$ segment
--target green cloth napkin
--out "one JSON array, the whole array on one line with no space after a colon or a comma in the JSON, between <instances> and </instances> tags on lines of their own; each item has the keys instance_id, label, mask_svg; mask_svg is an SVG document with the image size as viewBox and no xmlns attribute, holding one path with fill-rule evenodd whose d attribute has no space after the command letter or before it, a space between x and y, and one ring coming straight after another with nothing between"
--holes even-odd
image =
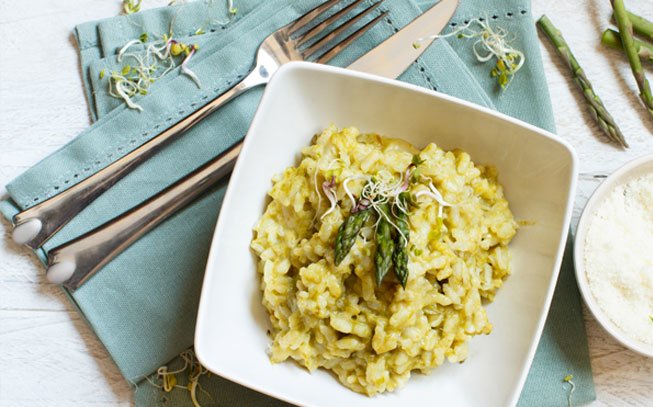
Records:
<instances>
[{"instance_id":1,"label":"green cloth napkin","mask_svg":"<svg viewBox=\"0 0 653 407\"><path fill-rule=\"evenodd\" d=\"M9 218L19 210L54 195L116 159L214 97L247 73L252 64L256 47L268 33L314 7L320 0L291 3L285 0L239 0L237 16L228 23L227 11L211 1L201 1L83 24L76 28L84 81L92 117L98 121L78 137L6 186L12 199L0 205L3 214ZM182 362L174 357L192 345L196 311L209 243L225 187L224 182L135 243L70 296L112 356L125 378L137 386L135 397L138 405L159 403L163 396L172 405L189 401L187 392L176 390L165 395L141 379L172 360L172 366ZM525 52L528 60L506 92L500 92L489 74L489 65L476 62L470 50L471 43L461 40L436 41L400 79L500 110L553 132L553 119L529 3L525 0L465 0L451 22L459 25L476 16L492 20L516 35L515 46ZM116 185L76 217L37 253L43 259L48 250L89 230L143 201L217 154L244 135L262 92L255 89L219 110ZM564 265L548 322L519 405L564 405L567 401L561 378L572 372L577 387L573 400L575 404L591 401L594 396L581 311L571 263ZM129 109L107 94L107 77L100 79L99 71L120 69L114 55L125 43L147 32L151 37L169 32L171 27L177 37L201 46L189 65L203 83L200 89L177 69L155 83L149 95L135 98L144 109L141 113ZM389 17L335 59L333 63L344 67L417 16L422 8L430 7L432 1L387 0L380 9L390 11ZM202 376L200 383L217 404L271 405L277 401L214 376ZM199 29L207 34L193 35Z\"/></svg>"}]
</instances>

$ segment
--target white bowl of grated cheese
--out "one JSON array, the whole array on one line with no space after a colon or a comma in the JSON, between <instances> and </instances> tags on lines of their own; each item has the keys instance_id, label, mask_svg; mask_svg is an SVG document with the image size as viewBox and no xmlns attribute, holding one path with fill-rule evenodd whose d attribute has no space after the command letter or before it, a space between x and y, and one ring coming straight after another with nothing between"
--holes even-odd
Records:
<instances>
[{"instance_id":1,"label":"white bowl of grated cheese","mask_svg":"<svg viewBox=\"0 0 653 407\"><path fill-rule=\"evenodd\" d=\"M628 163L609 176L597 189L588 202L582 214L576 235L574 255L577 281L586 304L601 325L619 342L630 349L646 356L653 357L653 155L647 155Z\"/></svg>"}]
</instances>

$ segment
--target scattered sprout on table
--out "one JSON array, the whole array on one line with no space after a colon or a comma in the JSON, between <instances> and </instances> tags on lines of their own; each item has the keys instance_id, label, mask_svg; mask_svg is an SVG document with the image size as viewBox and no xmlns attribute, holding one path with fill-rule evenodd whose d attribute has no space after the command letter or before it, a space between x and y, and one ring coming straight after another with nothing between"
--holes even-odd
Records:
<instances>
[{"instance_id":1,"label":"scattered sprout on table","mask_svg":"<svg viewBox=\"0 0 653 407\"><path fill-rule=\"evenodd\" d=\"M181 69L183 73L190 77L196 84L198 88L201 88L201 84L200 81L194 72L188 68L187 64L195 53L199 50L198 44L195 44L188 46L184 44L184 49L185 57L181 65Z\"/></svg>"},{"instance_id":2,"label":"scattered sprout on table","mask_svg":"<svg viewBox=\"0 0 653 407\"><path fill-rule=\"evenodd\" d=\"M162 390L166 393L169 393L175 389L182 389L188 391L194 407L200 407L197 393L198 389L206 393L199 384L199 380L202 375L209 374L208 370L200 364L192 350L187 350L178 355L184 362L182 367L173 371L169 370L168 366L163 366L159 367L153 377L146 377L146 380L153 386ZM184 385L180 384L181 378L188 383ZM186 373L185 378L180 375Z\"/></svg>"},{"instance_id":3,"label":"scattered sprout on table","mask_svg":"<svg viewBox=\"0 0 653 407\"><path fill-rule=\"evenodd\" d=\"M236 15L238 10L234 5L234 1L232 0L228 0L228 10L230 15Z\"/></svg>"},{"instance_id":4,"label":"scattered sprout on table","mask_svg":"<svg viewBox=\"0 0 653 407\"><path fill-rule=\"evenodd\" d=\"M572 407L572 394L574 393L575 389L575 385L573 381L572 382L573 376L572 374L567 374L563 379L563 389L565 384L569 384L569 389L567 397L568 405L568 407Z\"/></svg>"},{"instance_id":5,"label":"scattered sprout on table","mask_svg":"<svg viewBox=\"0 0 653 407\"><path fill-rule=\"evenodd\" d=\"M127 15L139 12L141 8L142 0L123 0L123 10L124 14L128 14Z\"/></svg>"}]
</instances>

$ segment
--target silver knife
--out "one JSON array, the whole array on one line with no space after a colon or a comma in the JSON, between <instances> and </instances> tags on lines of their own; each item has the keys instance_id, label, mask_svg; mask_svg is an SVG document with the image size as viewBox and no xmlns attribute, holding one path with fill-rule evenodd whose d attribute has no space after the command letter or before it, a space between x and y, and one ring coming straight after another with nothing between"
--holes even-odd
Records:
<instances>
[{"instance_id":1,"label":"silver knife","mask_svg":"<svg viewBox=\"0 0 653 407\"><path fill-rule=\"evenodd\" d=\"M200 194L214 185L232 170L242 147L242 140L214 159L205 164L177 182L146 201L89 232L65 244L51 250L48 255L48 268L45 275L50 282L61 283L73 292L85 281L126 248L165 219L189 203ZM399 31L358 59L346 68L394 79L403 73L428 47L434 40L433 35L441 32L453 15L458 5L458 0L441 0ZM421 39L419 48L412 46L417 39Z\"/></svg>"}]
</instances>

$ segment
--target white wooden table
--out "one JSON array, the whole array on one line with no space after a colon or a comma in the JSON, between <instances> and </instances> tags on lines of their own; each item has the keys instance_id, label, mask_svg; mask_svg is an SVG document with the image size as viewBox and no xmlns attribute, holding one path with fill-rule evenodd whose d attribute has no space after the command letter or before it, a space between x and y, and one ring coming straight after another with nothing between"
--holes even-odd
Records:
<instances>
[{"instance_id":1,"label":"white wooden table","mask_svg":"<svg viewBox=\"0 0 653 407\"><path fill-rule=\"evenodd\" d=\"M9 224L3 220L0 225L3 236L0 240L0 407L11 406L130 405L132 392L103 347L56 286L45 282L42 267L28 250L11 243ZM90 123L80 81L78 62L71 30L75 24L117 14L120 9L120 0L0 0L0 186L5 184L79 133ZM599 131L591 120L566 71L548 46L544 47L543 54L559 135L572 143L579 154L581 174L574 215L574 226L588 197L600 182L602 177L633 158L653 152L653 119L648 117L637 96L638 92L626 61L619 53L602 47L598 40L609 19L610 11L609 1L575 0L534 0L534 16L546 13L563 32L596 89L616 117L631 146L626 153L598 140ZM614 341L586 311L585 317L597 395L595 406L653 406L653 361L627 350ZM627 3L633 10L653 18L653 2L649 0L631 0ZM145 7L166 4L166 0L145 0ZM653 68L647 70L653 80Z\"/></svg>"}]
</instances>

